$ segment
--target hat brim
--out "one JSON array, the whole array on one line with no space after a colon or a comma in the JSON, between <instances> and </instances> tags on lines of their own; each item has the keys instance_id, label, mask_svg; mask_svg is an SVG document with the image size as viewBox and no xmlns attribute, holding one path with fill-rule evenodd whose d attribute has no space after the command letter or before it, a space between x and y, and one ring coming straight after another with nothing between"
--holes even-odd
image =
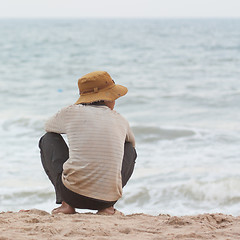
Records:
<instances>
[{"instance_id":1,"label":"hat brim","mask_svg":"<svg viewBox=\"0 0 240 240\"><path fill-rule=\"evenodd\" d=\"M128 91L129 90L125 87L121 85L114 85L112 88L108 89L104 89L96 93L93 92L85 94L80 95L80 96L76 103L74 104L89 103L90 103L103 100L108 101L113 101L120 97L125 95Z\"/></svg>"}]
</instances>

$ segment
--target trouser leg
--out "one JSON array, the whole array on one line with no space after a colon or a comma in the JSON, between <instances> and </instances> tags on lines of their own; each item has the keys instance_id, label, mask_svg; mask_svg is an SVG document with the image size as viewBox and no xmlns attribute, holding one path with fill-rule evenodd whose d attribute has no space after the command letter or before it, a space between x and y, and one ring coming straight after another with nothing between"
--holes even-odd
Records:
<instances>
[{"instance_id":1,"label":"trouser leg","mask_svg":"<svg viewBox=\"0 0 240 240\"><path fill-rule=\"evenodd\" d=\"M39 144L39 146L41 155L41 159L43 167L45 171L53 185L55 189L56 197L56 203L62 203L62 199L60 185L59 183L60 181L63 169L63 165L65 162L69 157L69 149L61 135L56 133L47 133L40 139Z\"/></svg>"},{"instance_id":2,"label":"trouser leg","mask_svg":"<svg viewBox=\"0 0 240 240\"><path fill-rule=\"evenodd\" d=\"M124 187L127 183L131 176L133 172L135 164L135 161L137 157L137 154L135 149L130 142L125 142L124 151L124 155L122 165L121 176L122 174L122 187Z\"/></svg>"}]
</instances>

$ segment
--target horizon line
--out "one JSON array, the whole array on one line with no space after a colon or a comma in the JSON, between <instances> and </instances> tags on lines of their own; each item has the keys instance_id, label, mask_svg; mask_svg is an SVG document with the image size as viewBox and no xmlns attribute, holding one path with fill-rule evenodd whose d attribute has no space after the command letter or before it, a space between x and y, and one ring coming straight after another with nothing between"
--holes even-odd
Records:
<instances>
[{"instance_id":1,"label":"horizon line","mask_svg":"<svg viewBox=\"0 0 240 240\"><path fill-rule=\"evenodd\" d=\"M17 17L9 16L10 17L4 16L5 17L0 16L0 19L4 19L8 20L13 19L17 20L24 19L22 20L33 19L31 20L35 19L44 20L44 19L49 20L58 20L67 19L71 20L78 19L112 19L110 20L117 19L124 19L128 20L133 19L147 19L173 19L240 19L240 16L169 16L155 17L157 16L150 17L142 16L144 17L139 16L129 17L118 16L120 17L107 16L103 17L104 16L88 16L80 17L60 16L33 16L35 17L29 16L24 17L16 16Z\"/></svg>"}]
</instances>

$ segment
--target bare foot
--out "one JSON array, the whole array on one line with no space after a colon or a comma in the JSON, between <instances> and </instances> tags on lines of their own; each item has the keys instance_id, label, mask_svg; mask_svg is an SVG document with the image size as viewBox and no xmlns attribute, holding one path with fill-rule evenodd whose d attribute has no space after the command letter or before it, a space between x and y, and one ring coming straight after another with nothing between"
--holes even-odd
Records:
<instances>
[{"instance_id":1,"label":"bare foot","mask_svg":"<svg viewBox=\"0 0 240 240\"><path fill-rule=\"evenodd\" d=\"M21 210L18 211L20 212L29 212L30 210L21 209Z\"/></svg>"},{"instance_id":2,"label":"bare foot","mask_svg":"<svg viewBox=\"0 0 240 240\"><path fill-rule=\"evenodd\" d=\"M112 206L113 207L106 208L102 210L99 210L97 213L97 214L102 215L120 215L124 216L125 215L121 212L117 210Z\"/></svg>"},{"instance_id":3,"label":"bare foot","mask_svg":"<svg viewBox=\"0 0 240 240\"><path fill-rule=\"evenodd\" d=\"M63 201L61 206L52 210L52 214L64 213L65 214L74 214L76 213L75 208L72 207L65 202Z\"/></svg>"}]
</instances>

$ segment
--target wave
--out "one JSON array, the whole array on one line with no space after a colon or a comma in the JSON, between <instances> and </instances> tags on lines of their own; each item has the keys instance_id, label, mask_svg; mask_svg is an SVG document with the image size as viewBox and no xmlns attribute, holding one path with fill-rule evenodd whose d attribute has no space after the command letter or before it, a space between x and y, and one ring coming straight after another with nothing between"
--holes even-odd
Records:
<instances>
[{"instance_id":1,"label":"wave","mask_svg":"<svg viewBox=\"0 0 240 240\"><path fill-rule=\"evenodd\" d=\"M24 135L30 135L30 136L34 135L38 135L42 133L43 131L44 120L42 118L34 117L29 117L25 116L27 117L13 118L9 119L9 118L6 120L2 120L0 123L0 132L1 130L4 132L11 132L15 135L23 136Z\"/></svg>"},{"instance_id":2,"label":"wave","mask_svg":"<svg viewBox=\"0 0 240 240\"><path fill-rule=\"evenodd\" d=\"M222 179L210 181L206 181L190 180L185 182L165 183L156 182L155 184L151 184L142 182L133 187L129 190L124 190L124 197L118 204L119 207L128 209L133 209L133 211L139 211L140 209L144 209L154 215L154 208L157 215L162 211L171 214L173 213L181 215L192 214L218 211L225 212L228 214L239 215L240 191L239 193L240 177L231 177ZM157 208L159 212L156 212Z\"/></svg>"},{"instance_id":3,"label":"wave","mask_svg":"<svg viewBox=\"0 0 240 240\"><path fill-rule=\"evenodd\" d=\"M13 188L7 189L1 188L0 203L0 211L13 210L13 211L18 210L19 206L20 208L24 208L30 209L28 208L33 208L38 205L41 205L47 202L51 202L54 203L54 198L55 194L54 194L53 190L47 189L20 189L22 188L16 189L11 189ZM16 205L16 201L17 199L17 203Z\"/></svg>"},{"instance_id":4,"label":"wave","mask_svg":"<svg viewBox=\"0 0 240 240\"><path fill-rule=\"evenodd\" d=\"M163 128L152 126L136 126L132 127L134 133L136 137L137 138L141 141L148 142L153 142L161 140L174 140L176 139L190 137L196 135L196 132L193 130L177 128Z\"/></svg>"},{"instance_id":5,"label":"wave","mask_svg":"<svg viewBox=\"0 0 240 240\"><path fill-rule=\"evenodd\" d=\"M127 185L124 189L123 198L117 203L117 207L126 213L141 212L152 214L166 213L171 214L184 215L208 212L220 211L228 214L239 215L240 192L239 194L240 177L230 177L216 180L208 181L191 180L183 182L168 183L160 182L155 177L155 185L150 181L139 181L139 179L131 181L131 185ZM47 188L29 189L24 188L12 189L1 188L0 203L0 211L13 210L11 211L19 210L18 207L23 208L35 208L39 206L43 209L50 210L54 204L54 192L52 188L48 187Z\"/></svg>"}]
</instances>

